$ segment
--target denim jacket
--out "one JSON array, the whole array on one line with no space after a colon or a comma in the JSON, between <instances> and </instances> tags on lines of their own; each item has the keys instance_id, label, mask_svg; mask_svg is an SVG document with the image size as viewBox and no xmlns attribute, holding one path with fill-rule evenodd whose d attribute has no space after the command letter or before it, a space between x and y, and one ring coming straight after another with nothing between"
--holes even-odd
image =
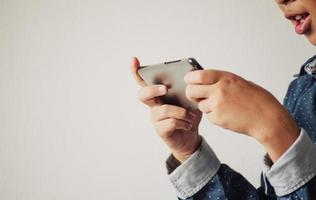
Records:
<instances>
[{"instance_id":1,"label":"denim jacket","mask_svg":"<svg viewBox=\"0 0 316 200\"><path fill-rule=\"evenodd\" d=\"M179 199L196 200L277 200L316 200L316 106L316 55L304 63L297 78L291 82L284 100L284 105L300 127L301 132L298 138L284 154L271 166L267 165L263 170L261 177L261 187L256 188L252 185L240 174L227 165L220 162L216 155L202 137L201 147L187 160L181 164L171 155L166 162L169 173L169 177L176 190Z\"/></svg>"}]
</instances>

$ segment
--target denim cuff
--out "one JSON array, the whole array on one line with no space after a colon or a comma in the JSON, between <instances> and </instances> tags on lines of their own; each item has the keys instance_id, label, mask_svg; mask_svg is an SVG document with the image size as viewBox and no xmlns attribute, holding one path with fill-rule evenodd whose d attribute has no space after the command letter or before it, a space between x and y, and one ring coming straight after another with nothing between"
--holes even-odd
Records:
<instances>
[{"instance_id":1,"label":"denim cuff","mask_svg":"<svg viewBox=\"0 0 316 200\"><path fill-rule=\"evenodd\" d=\"M184 199L191 197L199 191L215 176L219 169L221 164L219 160L213 151L204 139L205 138L201 137L201 144L197 151L192 154L190 158L189 158L175 169L169 174L169 178L171 182L174 186L176 190L177 194L179 198ZM168 167L168 163L175 163L169 159L176 159L172 156L168 158L166 163Z\"/></svg>"},{"instance_id":2,"label":"denim cuff","mask_svg":"<svg viewBox=\"0 0 316 200\"><path fill-rule=\"evenodd\" d=\"M277 196L284 196L289 194L295 191L306 184L308 182L316 175L316 159L314 159L316 156L316 146L311 140L306 132L302 129L300 134L296 141L290 147L271 167L267 166L263 171L265 182L269 182L273 188ZM265 187L268 188L268 186Z\"/></svg>"}]
</instances>

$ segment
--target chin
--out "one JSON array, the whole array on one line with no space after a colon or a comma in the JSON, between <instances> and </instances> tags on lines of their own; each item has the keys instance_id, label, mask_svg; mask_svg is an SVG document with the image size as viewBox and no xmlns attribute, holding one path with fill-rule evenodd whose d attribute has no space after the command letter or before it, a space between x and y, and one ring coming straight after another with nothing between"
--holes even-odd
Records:
<instances>
[{"instance_id":1,"label":"chin","mask_svg":"<svg viewBox=\"0 0 316 200\"><path fill-rule=\"evenodd\" d=\"M316 46L316 33L310 33L312 34L306 35L307 40L313 45Z\"/></svg>"},{"instance_id":2,"label":"chin","mask_svg":"<svg viewBox=\"0 0 316 200\"><path fill-rule=\"evenodd\" d=\"M306 33L305 34L306 37L309 42L315 46L316 46L316 24L312 24L308 32Z\"/></svg>"}]
</instances>

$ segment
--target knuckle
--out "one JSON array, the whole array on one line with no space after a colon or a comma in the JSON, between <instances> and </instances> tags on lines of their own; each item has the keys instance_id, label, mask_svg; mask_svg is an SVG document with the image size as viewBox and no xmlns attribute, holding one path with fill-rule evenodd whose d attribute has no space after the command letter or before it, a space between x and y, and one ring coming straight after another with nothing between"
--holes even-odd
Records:
<instances>
[{"instance_id":1,"label":"knuckle","mask_svg":"<svg viewBox=\"0 0 316 200\"><path fill-rule=\"evenodd\" d=\"M182 108L179 112L179 117L181 118L185 118L187 115L187 110L183 109Z\"/></svg>"},{"instance_id":2,"label":"knuckle","mask_svg":"<svg viewBox=\"0 0 316 200\"><path fill-rule=\"evenodd\" d=\"M228 96L228 92L224 89L221 89L219 92L218 98L216 100L218 104L219 104L225 101L226 97Z\"/></svg>"},{"instance_id":3,"label":"knuckle","mask_svg":"<svg viewBox=\"0 0 316 200\"><path fill-rule=\"evenodd\" d=\"M169 128L172 129L176 129L177 127L177 120L173 119L170 119L169 122Z\"/></svg>"},{"instance_id":4,"label":"knuckle","mask_svg":"<svg viewBox=\"0 0 316 200\"><path fill-rule=\"evenodd\" d=\"M138 98L139 100L144 102L145 101L151 98L152 94L152 87L151 89L148 85L147 87L143 87L139 89L138 94Z\"/></svg>"},{"instance_id":5,"label":"knuckle","mask_svg":"<svg viewBox=\"0 0 316 200\"><path fill-rule=\"evenodd\" d=\"M203 82L204 81L206 77L206 73L204 71L200 70L201 71L197 71L197 79L199 82Z\"/></svg>"},{"instance_id":6,"label":"knuckle","mask_svg":"<svg viewBox=\"0 0 316 200\"><path fill-rule=\"evenodd\" d=\"M226 100L230 93L230 87L229 89L226 85L223 85L219 86L217 95L217 99L216 100L220 102L222 102Z\"/></svg>"},{"instance_id":7,"label":"knuckle","mask_svg":"<svg viewBox=\"0 0 316 200\"><path fill-rule=\"evenodd\" d=\"M169 112L168 105L164 104L165 105L160 106L160 113L162 117L167 117Z\"/></svg>"},{"instance_id":8,"label":"knuckle","mask_svg":"<svg viewBox=\"0 0 316 200\"><path fill-rule=\"evenodd\" d=\"M148 97L153 98L156 94L156 90L154 86L147 86L146 89L147 91L146 92Z\"/></svg>"},{"instance_id":9,"label":"knuckle","mask_svg":"<svg viewBox=\"0 0 316 200\"><path fill-rule=\"evenodd\" d=\"M226 87L232 84L233 84L233 79L229 78L225 78L224 80L223 78L223 85L227 86Z\"/></svg>"},{"instance_id":10,"label":"knuckle","mask_svg":"<svg viewBox=\"0 0 316 200\"><path fill-rule=\"evenodd\" d=\"M235 75L231 73L228 73L225 77L222 82L223 82L223 83L226 87L234 84L238 81L238 76Z\"/></svg>"}]
</instances>

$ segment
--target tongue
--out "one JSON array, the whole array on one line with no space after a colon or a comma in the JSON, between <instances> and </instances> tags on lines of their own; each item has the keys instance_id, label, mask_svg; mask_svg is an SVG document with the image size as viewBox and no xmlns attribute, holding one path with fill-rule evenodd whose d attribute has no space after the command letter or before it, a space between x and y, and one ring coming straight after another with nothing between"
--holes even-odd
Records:
<instances>
[{"instance_id":1,"label":"tongue","mask_svg":"<svg viewBox=\"0 0 316 200\"><path fill-rule=\"evenodd\" d=\"M295 26L295 30L297 34L303 34L304 32L304 23L301 23L297 22L297 24Z\"/></svg>"},{"instance_id":2,"label":"tongue","mask_svg":"<svg viewBox=\"0 0 316 200\"><path fill-rule=\"evenodd\" d=\"M303 23L297 22L296 22L295 26L295 30L297 34L304 34L309 27L311 19L311 18L312 17L308 16L304 19Z\"/></svg>"}]
</instances>

